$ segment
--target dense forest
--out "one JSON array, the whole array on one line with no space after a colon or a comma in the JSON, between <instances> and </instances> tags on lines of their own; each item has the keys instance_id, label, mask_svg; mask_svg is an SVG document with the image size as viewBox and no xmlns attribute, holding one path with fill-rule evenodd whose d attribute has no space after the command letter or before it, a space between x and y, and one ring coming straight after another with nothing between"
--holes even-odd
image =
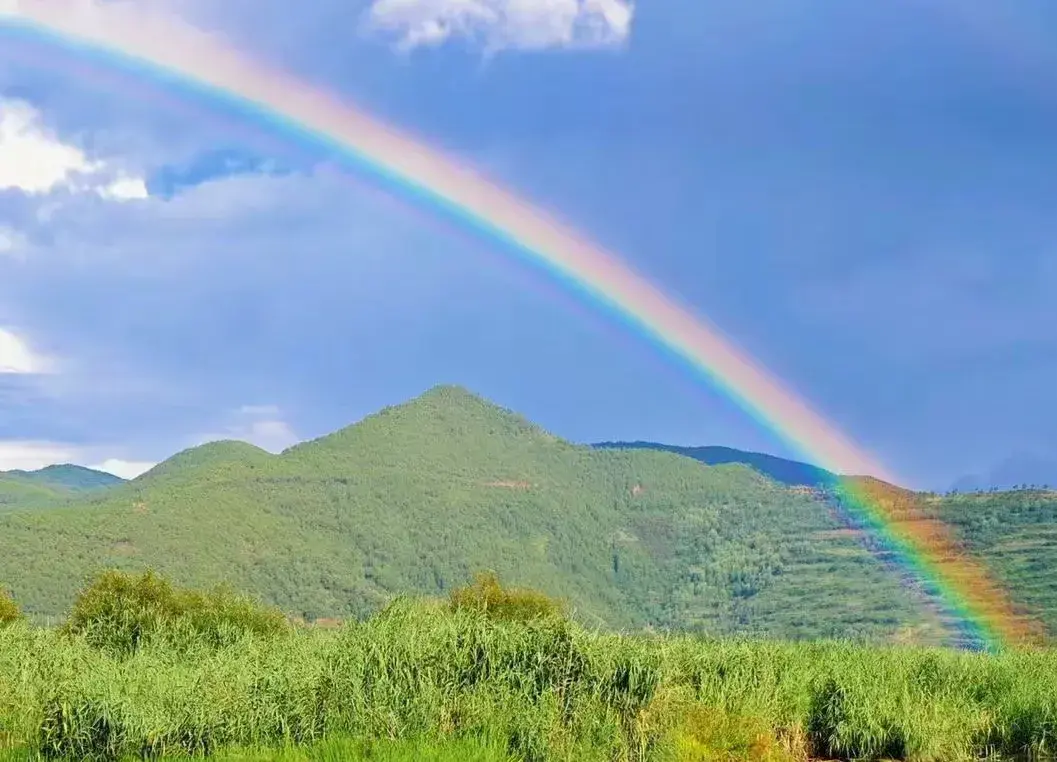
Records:
<instances>
[{"instance_id":1,"label":"dense forest","mask_svg":"<svg viewBox=\"0 0 1057 762\"><path fill-rule=\"evenodd\" d=\"M924 595L909 587L816 490L779 483L745 464L707 465L688 457L652 449L594 448L571 444L458 387L439 387L408 403L388 408L347 429L274 455L240 442L218 442L182 452L132 482L92 489L36 483L23 477L0 477L0 549L0 585L9 587L31 617L42 622L65 612L82 582L102 568L155 569L181 584L210 585L223 580L305 620L364 617L401 593L443 594L481 569L494 569L505 578L569 601L573 617L587 626L626 631L680 631L719 635L741 633L784 638L848 637L926 643L949 642L949 634ZM1046 493L1018 492L976 497L935 498L935 509L953 524L966 544L1053 626L1057 624L1057 591L1042 571L1057 553L1053 520L1057 499Z\"/></svg>"}]
</instances>

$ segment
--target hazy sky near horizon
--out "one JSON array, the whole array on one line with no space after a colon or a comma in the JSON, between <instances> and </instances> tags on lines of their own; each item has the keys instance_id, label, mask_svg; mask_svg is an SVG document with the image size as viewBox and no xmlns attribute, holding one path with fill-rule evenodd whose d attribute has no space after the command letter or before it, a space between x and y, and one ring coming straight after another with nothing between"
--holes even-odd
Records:
<instances>
[{"instance_id":1,"label":"hazy sky near horizon","mask_svg":"<svg viewBox=\"0 0 1057 762\"><path fill-rule=\"evenodd\" d=\"M736 2L732 0L310 0L104 0L149 6L225 36L245 52L341 94L375 114L462 159L577 227L712 322L911 486L944 488L968 474L1001 481L1057 481L1057 41L1057 7L1046 1L939 0ZM439 383L460 383L575 441L646 439L679 444L720 444L796 456L769 431L651 345L494 245L327 163L325 156L282 140L205 102L182 99L128 76L91 69L49 48L6 45L0 32L0 470L74 461L130 475L184 447L219 437L244 438L272 450L333 430Z\"/></svg>"}]
</instances>

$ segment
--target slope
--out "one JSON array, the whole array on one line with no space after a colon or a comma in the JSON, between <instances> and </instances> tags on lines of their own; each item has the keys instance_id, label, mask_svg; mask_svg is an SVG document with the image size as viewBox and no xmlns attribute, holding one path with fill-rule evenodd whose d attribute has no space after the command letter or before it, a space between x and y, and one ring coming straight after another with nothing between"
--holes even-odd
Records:
<instances>
[{"instance_id":1,"label":"slope","mask_svg":"<svg viewBox=\"0 0 1057 762\"><path fill-rule=\"evenodd\" d=\"M123 483L122 479L113 475L78 466L63 465L47 467L36 471L14 470L0 473L0 511L23 509L34 509L67 501L80 495L99 491Z\"/></svg>"},{"instance_id":2,"label":"slope","mask_svg":"<svg viewBox=\"0 0 1057 762\"><path fill-rule=\"evenodd\" d=\"M0 472L0 510L6 510L23 507L31 507L56 501L62 499L63 493L53 488L33 482L5 472Z\"/></svg>"},{"instance_id":3,"label":"slope","mask_svg":"<svg viewBox=\"0 0 1057 762\"><path fill-rule=\"evenodd\" d=\"M0 473L0 476L5 476L57 490L84 491L107 488L123 483L125 480L112 474L76 465L66 464L49 466L35 471L25 471L19 470Z\"/></svg>"},{"instance_id":4,"label":"slope","mask_svg":"<svg viewBox=\"0 0 1057 762\"><path fill-rule=\"evenodd\" d=\"M1005 587L1014 592L1018 601L1040 617L1051 633L1057 633L1057 491L1032 489L955 495L931 499L939 516L956 531L959 537L976 556L986 559L991 570Z\"/></svg>"},{"instance_id":5,"label":"slope","mask_svg":"<svg viewBox=\"0 0 1057 762\"><path fill-rule=\"evenodd\" d=\"M763 453L752 452L719 446L707 446L693 447L670 445L653 442L637 441L633 442L606 442L594 444L594 447L602 449L643 449L670 452L697 460L708 465L742 464L750 467L778 482L790 486L824 487L833 484L837 478L833 473L813 465L786 459Z\"/></svg>"},{"instance_id":6,"label":"slope","mask_svg":"<svg viewBox=\"0 0 1057 762\"><path fill-rule=\"evenodd\" d=\"M487 567L511 582L534 586L571 600L583 622L614 628L678 628L712 633L749 632L786 637L936 635L936 624L929 614L821 503L802 490L788 489L739 464L711 467L670 453L621 449L601 450L573 445L457 387L439 387L404 405L389 408L349 428L275 456L239 443L220 443L184 452L140 478L69 506L0 515L0 579L33 614L55 614L67 607L80 580L99 567L141 568L148 565L182 583L198 585L226 581L306 618L362 615L400 592L440 593Z\"/></svg>"}]
</instances>

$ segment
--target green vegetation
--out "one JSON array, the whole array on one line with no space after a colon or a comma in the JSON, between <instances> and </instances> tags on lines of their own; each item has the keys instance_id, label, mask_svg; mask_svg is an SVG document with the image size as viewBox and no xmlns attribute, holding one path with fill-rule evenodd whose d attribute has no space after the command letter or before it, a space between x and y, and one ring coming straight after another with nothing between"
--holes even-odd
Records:
<instances>
[{"instance_id":1,"label":"green vegetation","mask_svg":"<svg viewBox=\"0 0 1057 762\"><path fill-rule=\"evenodd\" d=\"M766 476L784 485L823 488L833 486L839 478L833 473L819 467L766 454L719 446L688 447L670 445L652 442L634 441L636 442L607 442L595 444L594 447L604 449L642 449L674 453L697 460L708 465L743 464L751 467Z\"/></svg>"},{"instance_id":2,"label":"green vegetation","mask_svg":"<svg viewBox=\"0 0 1057 762\"><path fill-rule=\"evenodd\" d=\"M47 504L63 498L62 493L55 489L28 481L16 476L12 476L0 471L0 509L31 507Z\"/></svg>"},{"instance_id":3,"label":"green vegetation","mask_svg":"<svg viewBox=\"0 0 1057 762\"><path fill-rule=\"evenodd\" d=\"M207 592L178 589L149 571L139 576L108 570L79 594L64 628L65 632L82 636L88 645L121 654L130 653L161 638L169 648L182 647L190 643L218 647L236 640L247 633L264 638L284 632L288 624L279 610L263 608L253 601L221 587Z\"/></svg>"},{"instance_id":4,"label":"green vegetation","mask_svg":"<svg viewBox=\"0 0 1057 762\"><path fill-rule=\"evenodd\" d=\"M12 599L5 589L0 588L0 627L7 626L20 621L24 618L22 613L18 606Z\"/></svg>"},{"instance_id":5,"label":"green vegetation","mask_svg":"<svg viewBox=\"0 0 1057 762\"><path fill-rule=\"evenodd\" d=\"M941 518L955 528L970 550L987 561L999 580L1016 595L1018 602L1039 615L1052 633L1057 632L1057 492L1046 490L1016 490L1014 491L952 495L934 500Z\"/></svg>"},{"instance_id":6,"label":"green vegetation","mask_svg":"<svg viewBox=\"0 0 1057 762\"><path fill-rule=\"evenodd\" d=\"M333 739L301 746L291 745L279 747L233 748L218 750L208 757L214 762L507 762L510 758L505 749L474 740L424 739L402 741L398 740L357 741L349 739ZM40 754L24 749L4 751L0 748L0 762L39 762ZM188 759L186 754L159 756L163 762Z\"/></svg>"},{"instance_id":7,"label":"green vegetation","mask_svg":"<svg viewBox=\"0 0 1057 762\"><path fill-rule=\"evenodd\" d=\"M783 638L845 637L929 644L948 642L943 619L873 554L861 533L845 527L813 490L776 483L744 464L709 466L676 454L645 449L580 447L560 440L520 417L458 388L440 387L404 405L389 408L351 427L275 456L242 442L217 442L180 453L133 482L87 492L59 492L56 483L88 476L44 470L52 486L0 474L0 575L35 622L57 617L72 606L77 587L103 569L156 570L177 584L209 588L223 581L304 620L363 618L400 594L446 595L478 569L494 569L502 578L564 601L577 622L614 631L672 630L713 635L746 634ZM1057 568L1057 495L1027 492L933 498L936 509L1013 592L1057 633L1057 579L1046 571Z\"/></svg>"},{"instance_id":8,"label":"green vegetation","mask_svg":"<svg viewBox=\"0 0 1057 762\"><path fill-rule=\"evenodd\" d=\"M113 475L73 465L49 466L37 471L17 471L0 472L0 510L13 507L27 508L50 505L71 497L105 489L123 483L122 479Z\"/></svg>"},{"instance_id":9,"label":"green vegetation","mask_svg":"<svg viewBox=\"0 0 1057 762\"><path fill-rule=\"evenodd\" d=\"M527 622L565 617L565 606L535 589L503 588L494 572L477 574L473 584L453 590L450 597L450 606L453 611L467 610L479 613L491 619Z\"/></svg>"},{"instance_id":10,"label":"green vegetation","mask_svg":"<svg viewBox=\"0 0 1057 762\"><path fill-rule=\"evenodd\" d=\"M208 755L213 759L430 759L732 762L791 762L809 757L957 762L992 755L1042 758L1057 751L1057 652L1035 651L989 655L913 647L870 647L839 642L793 643L600 634L560 617L556 603L542 616L494 616L494 610L452 604L464 599L524 600L529 591L505 591L486 576L448 601L399 599L368 619L332 631L300 626L262 635L235 621L236 637L217 645L206 631L174 650L167 635L141 640L133 650L115 651L65 629L34 628L22 622L0 629L0 759L110 760ZM94 588L118 610L138 611L167 594L129 596L127 587L108 582ZM132 581L151 591L165 583L140 579Z\"/></svg>"},{"instance_id":11,"label":"green vegetation","mask_svg":"<svg viewBox=\"0 0 1057 762\"><path fill-rule=\"evenodd\" d=\"M207 588L224 581L305 620L364 617L401 593L445 595L480 569L493 569L504 579L566 601L578 622L611 630L675 629L712 634L750 633L787 638L840 637L941 639L939 620L812 494L780 485L743 465L705 467L693 460L662 452L593 449L564 442L517 416L458 388L440 387L407 404L384 410L356 425L274 456L245 443L220 442L183 452L130 483L47 509L0 513L0 575L34 619L54 617L71 607L78 586L102 569L155 570L178 584Z\"/></svg>"},{"instance_id":12,"label":"green vegetation","mask_svg":"<svg viewBox=\"0 0 1057 762\"><path fill-rule=\"evenodd\" d=\"M124 483L123 479L112 474L74 465L67 464L50 466L34 471L7 471L3 475L57 490L88 491L111 487Z\"/></svg>"}]
</instances>

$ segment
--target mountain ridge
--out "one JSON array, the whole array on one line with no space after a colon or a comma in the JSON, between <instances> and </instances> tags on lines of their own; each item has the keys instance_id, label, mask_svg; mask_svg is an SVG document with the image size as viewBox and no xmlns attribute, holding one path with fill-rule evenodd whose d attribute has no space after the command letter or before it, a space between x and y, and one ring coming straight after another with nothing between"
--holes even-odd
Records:
<instances>
[{"instance_id":1,"label":"mountain ridge","mask_svg":"<svg viewBox=\"0 0 1057 762\"><path fill-rule=\"evenodd\" d=\"M0 471L0 477L6 476L49 486L60 487L71 489L94 489L113 486L125 482L126 480L108 472L77 465L67 463L50 465L36 470L20 470Z\"/></svg>"},{"instance_id":2,"label":"mountain ridge","mask_svg":"<svg viewBox=\"0 0 1057 762\"><path fill-rule=\"evenodd\" d=\"M679 446L647 441L616 441L595 443L590 446L601 449L645 449L669 452L691 458L711 466L738 463L751 467L775 480L788 486L819 487L828 487L838 482L840 477L832 472L814 465L768 454L721 446Z\"/></svg>"},{"instance_id":3,"label":"mountain ridge","mask_svg":"<svg viewBox=\"0 0 1057 762\"><path fill-rule=\"evenodd\" d=\"M209 443L177 454L135 480L57 504L0 513L0 585L9 587L33 616L50 616L67 608L80 581L101 568L154 569L183 584L207 585L226 581L306 619L362 616L401 593L440 595L483 569L493 569L513 584L528 585L569 600L583 621L615 630L667 629L714 634L744 633L791 638L833 636L934 643L946 641L944 623L918 591L902 586L860 531L850 529L816 491L782 484L741 462L710 466L680 454L650 449L579 446L555 436L518 414L457 387L437 387L404 404L391 406L331 434L292 447L277 456L240 442ZM997 534L992 520L971 527L985 549L1039 537L1035 518L1046 514L1049 502L1010 512L997 503L986 511L1018 520ZM1009 578L1030 581L1032 602L1057 622L1057 608L1041 577L1014 564L1003 567Z\"/></svg>"}]
</instances>

